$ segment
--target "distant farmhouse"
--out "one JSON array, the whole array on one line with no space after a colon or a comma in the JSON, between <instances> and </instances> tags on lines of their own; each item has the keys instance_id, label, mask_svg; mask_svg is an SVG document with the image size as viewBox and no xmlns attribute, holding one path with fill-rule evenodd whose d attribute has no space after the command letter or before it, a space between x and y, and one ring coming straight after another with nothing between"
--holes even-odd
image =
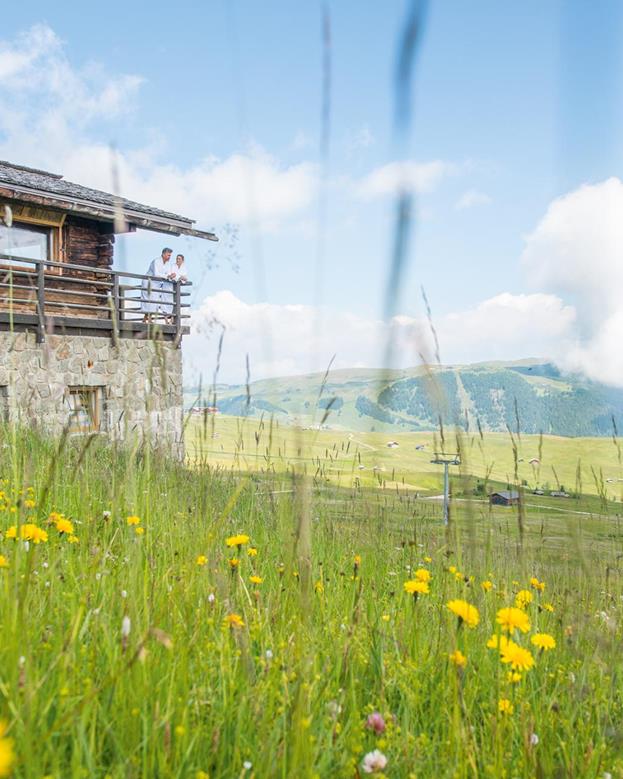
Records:
<instances>
[{"instance_id":1,"label":"distant farmhouse","mask_svg":"<svg viewBox=\"0 0 623 779\"><path fill-rule=\"evenodd\" d=\"M517 505L519 501L519 493L515 491L501 491L490 494L490 504L493 505L510 506Z\"/></svg>"},{"instance_id":2,"label":"distant farmhouse","mask_svg":"<svg viewBox=\"0 0 623 779\"><path fill-rule=\"evenodd\" d=\"M188 330L188 291L180 284L169 284L167 306L145 321L140 294L161 280L113 268L115 234L135 232L139 228L172 236L187 235L216 241L214 234L195 229L191 219L65 181L62 176L0 161L0 414L6 420L38 424L54 434L66 429L71 433L103 432L122 439L133 432L182 453L182 395L181 338ZM145 266L153 258L144 257Z\"/></svg>"}]
</instances>

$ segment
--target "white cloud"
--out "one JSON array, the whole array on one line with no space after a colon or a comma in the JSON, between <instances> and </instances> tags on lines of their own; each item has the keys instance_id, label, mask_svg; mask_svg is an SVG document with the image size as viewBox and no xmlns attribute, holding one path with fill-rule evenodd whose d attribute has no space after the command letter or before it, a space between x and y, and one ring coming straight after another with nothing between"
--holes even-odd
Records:
<instances>
[{"instance_id":1,"label":"white cloud","mask_svg":"<svg viewBox=\"0 0 623 779\"><path fill-rule=\"evenodd\" d=\"M188 377L195 377L199 373L210 380L216 363L216 352L221 326L225 328L221 378L225 381L242 381L244 376L245 355L249 353L253 378L295 374L324 370L335 353L334 367L379 367L383 365L387 340L390 333L393 341L394 367L405 367L419 363L420 352L432 361L434 352L430 330L426 320L403 315L396 316L389 325L377 319L358 316L345 311L318 310L307 305L246 304L229 291L221 291L205 299L193 315L191 335L185 340L184 353ZM552 355L573 324L575 311L552 294L513 295L505 293L488 300L473 308L440 317L435 326L439 337L442 360L447 363Z\"/></svg>"},{"instance_id":2,"label":"white cloud","mask_svg":"<svg viewBox=\"0 0 623 779\"><path fill-rule=\"evenodd\" d=\"M113 190L113 165L110 147L101 141L103 129L110 120L130 112L137 104L137 93L144 79L135 75L110 76L98 65L76 70L67 59L62 42L50 27L37 25L13 41L0 42L0 158L62 173L67 179L109 191ZM201 226L209 227L220 221L254 222L265 228L274 228L280 221L308 207L314 198L317 177L315 165L305 162L285 166L258 147L220 159L209 156L186 168L162 162L163 144L151 142L139 149L122 151L116 155L121 195L182 213L196 219Z\"/></svg>"},{"instance_id":3,"label":"white cloud","mask_svg":"<svg viewBox=\"0 0 623 779\"><path fill-rule=\"evenodd\" d=\"M465 192L458 200L455 206L456 210L464 210L476 206L483 205L487 205L492 202L491 198L486 194L475 189L470 189Z\"/></svg>"},{"instance_id":4,"label":"white cloud","mask_svg":"<svg viewBox=\"0 0 623 779\"><path fill-rule=\"evenodd\" d=\"M536 228L527 238L522 260L533 284L539 288L562 294L573 302L577 311L576 327L572 336L560 351L559 362L566 369L582 371L594 379L623 386L623 295L623 262L620 255L623 242L623 183L616 177L597 184L586 185L552 202Z\"/></svg>"},{"instance_id":5,"label":"white cloud","mask_svg":"<svg viewBox=\"0 0 623 779\"><path fill-rule=\"evenodd\" d=\"M375 169L356 184L356 193L365 200L394 194L403 189L412 189L420 193L432 191L444 178L457 172L457 168L455 164L439 160L424 162L406 161L391 162Z\"/></svg>"}]
</instances>

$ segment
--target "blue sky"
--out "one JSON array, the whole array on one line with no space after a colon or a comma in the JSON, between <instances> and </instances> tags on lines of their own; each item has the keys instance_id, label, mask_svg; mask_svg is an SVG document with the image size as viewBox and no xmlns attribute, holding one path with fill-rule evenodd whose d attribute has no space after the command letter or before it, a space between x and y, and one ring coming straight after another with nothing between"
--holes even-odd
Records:
<instances>
[{"instance_id":1,"label":"blue sky","mask_svg":"<svg viewBox=\"0 0 623 779\"><path fill-rule=\"evenodd\" d=\"M287 305L316 306L320 301L329 313L330 327L345 313L368 323L380 318L395 206L391 189L379 183L379 171L397 159L421 166L415 176L417 215L406 280L398 309L406 318L421 316L420 285L424 286L436 317L454 317L502 294L556 296L561 305L551 331L569 353L598 332L582 323L571 333L568 306L576 306L581 289L555 282L564 265L564 235L552 251L546 229L537 248L527 245L555 199L622 173L620 33L623 22L620 2L431 2L416 70L413 125L407 150L397 154L392 127L392 78L397 38L408 3L329 2L332 37L332 100L330 154L326 185L328 212L321 300L317 299L314 282L317 247L321 81L321 3L188 2L140 4L113 2L92 6L66 0L61 4L32 2L3 9L2 41L7 52L25 51L29 30L45 28L54 35L40 44L39 79L58 66L73 85L76 105L92 96L103 102L107 84L118 84L112 111L90 107L77 117L67 105L42 142L35 131L37 116L51 112L58 86L52 83L28 90L17 110L25 116L19 141L14 125L0 123L0 151L23 163L46 164L45 142L57 133L48 156L71 178L106 188L105 147L112 142L122 155L121 182L124 194L182 211L222 233L226 221L240 225L234 272L227 240L218 248L212 270L205 272L207 247L196 241L177 241L187 253L196 279L195 302L227 315L227 300L211 298L226 290L247 307L271 304L277 329L288 320ZM448 338L449 359L517 358L538 353L539 332L489 348L484 331L465 349ZM122 257L131 270L143 270L162 242L159 236L126 239ZM300 370L306 360L276 361L263 372ZM251 177L230 175L239 157L251 162ZM187 196L190 185L205 168L219 171ZM255 185L257 219L249 218L250 184ZM347 364L356 346L344 341L341 364ZM552 253L560 258L557 266L538 273ZM358 353L356 364L379 360L373 347L368 358ZM244 348L244 329L238 318L239 334L235 349ZM263 258L266 283L259 283L256 268ZM172 165L180 177L162 175ZM554 350L548 335L541 348ZM583 312L574 308L574 328ZM15 97L15 84L4 92Z\"/></svg>"}]
</instances>

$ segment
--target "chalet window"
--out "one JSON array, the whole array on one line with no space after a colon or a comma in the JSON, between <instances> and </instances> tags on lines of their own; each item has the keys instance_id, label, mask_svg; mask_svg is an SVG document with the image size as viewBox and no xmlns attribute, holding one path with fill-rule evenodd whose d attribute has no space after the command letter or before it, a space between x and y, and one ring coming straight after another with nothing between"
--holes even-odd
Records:
<instances>
[{"instance_id":1,"label":"chalet window","mask_svg":"<svg viewBox=\"0 0 623 779\"><path fill-rule=\"evenodd\" d=\"M97 432L102 429L103 411L103 387L72 386L68 388L67 400L68 406L68 412L69 432L74 434Z\"/></svg>"},{"instance_id":2,"label":"chalet window","mask_svg":"<svg viewBox=\"0 0 623 779\"><path fill-rule=\"evenodd\" d=\"M52 241L54 228L50 227L24 223L14 222L11 228L0 224L0 254L9 256L18 259L22 258L28 260L52 260Z\"/></svg>"}]
</instances>

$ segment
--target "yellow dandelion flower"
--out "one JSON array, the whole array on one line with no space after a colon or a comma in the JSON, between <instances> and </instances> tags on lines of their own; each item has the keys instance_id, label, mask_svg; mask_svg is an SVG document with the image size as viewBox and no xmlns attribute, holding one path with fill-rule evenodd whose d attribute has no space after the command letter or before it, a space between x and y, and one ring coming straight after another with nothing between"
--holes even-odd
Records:
<instances>
[{"instance_id":1,"label":"yellow dandelion flower","mask_svg":"<svg viewBox=\"0 0 623 779\"><path fill-rule=\"evenodd\" d=\"M27 509L31 509L35 508L36 504L36 503L33 499L29 498L24 501L24 505Z\"/></svg>"},{"instance_id":2,"label":"yellow dandelion flower","mask_svg":"<svg viewBox=\"0 0 623 779\"><path fill-rule=\"evenodd\" d=\"M141 526L137 526L135 529L135 534L140 536L144 534L145 533L145 529Z\"/></svg>"},{"instance_id":3,"label":"yellow dandelion flower","mask_svg":"<svg viewBox=\"0 0 623 779\"><path fill-rule=\"evenodd\" d=\"M259 576L255 575L253 575L249 577L249 581L254 584L258 585L263 583L263 579Z\"/></svg>"},{"instance_id":4,"label":"yellow dandelion flower","mask_svg":"<svg viewBox=\"0 0 623 779\"><path fill-rule=\"evenodd\" d=\"M539 592L543 592L545 588L545 583L540 581L539 581L537 577L532 577L530 580L530 585L535 589L541 591Z\"/></svg>"},{"instance_id":5,"label":"yellow dandelion flower","mask_svg":"<svg viewBox=\"0 0 623 779\"><path fill-rule=\"evenodd\" d=\"M226 539L226 545L231 548L235 546L240 547L248 543L251 538L247 535L243 534L239 534L230 537Z\"/></svg>"},{"instance_id":6,"label":"yellow dandelion flower","mask_svg":"<svg viewBox=\"0 0 623 779\"><path fill-rule=\"evenodd\" d=\"M541 650L548 651L555 648L556 644L554 637L549 634L543 633L536 633L530 639L532 644Z\"/></svg>"},{"instance_id":7,"label":"yellow dandelion flower","mask_svg":"<svg viewBox=\"0 0 623 779\"><path fill-rule=\"evenodd\" d=\"M385 622L389 622L390 620L390 615L388 614L383 614L381 617L381 619Z\"/></svg>"},{"instance_id":8,"label":"yellow dandelion flower","mask_svg":"<svg viewBox=\"0 0 623 779\"><path fill-rule=\"evenodd\" d=\"M235 570L239 567L240 561L239 559L234 557L228 560L229 565L231 569L231 570Z\"/></svg>"},{"instance_id":9,"label":"yellow dandelion flower","mask_svg":"<svg viewBox=\"0 0 623 779\"><path fill-rule=\"evenodd\" d=\"M415 579L404 582L403 587L405 592L409 594L416 596L420 594L429 594L429 584L425 581Z\"/></svg>"},{"instance_id":10,"label":"yellow dandelion flower","mask_svg":"<svg viewBox=\"0 0 623 779\"><path fill-rule=\"evenodd\" d=\"M362 561L361 555L358 554L354 556L353 561L355 567L359 567L361 565L361 561Z\"/></svg>"},{"instance_id":11,"label":"yellow dandelion flower","mask_svg":"<svg viewBox=\"0 0 623 779\"><path fill-rule=\"evenodd\" d=\"M516 607L524 609L533 601L533 594L528 590L525 589L518 592L516 596L515 603Z\"/></svg>"},{"instance_id":12,"label":"yellow dandelion flower","mask_svg":"<svg viewBox=\"0 0 623 779\"><path fill-rule=\"evenodd\" d=\"M6 777L10 776L15 760L15 755L13 747L13 740L5 736L7 728L7 723L4 721L0 721L0 777Z\"/></svg>"},{"instance_id":13,"label":"yellow dandelion flower","mask_svg":"<svg viewBox=\"0 0 623 779\"><path fill-rule=\"evenodd\" d=\"M5 533L5 538L8 539L16 539L17 537L17 526L13 525L8 528Z\"/></svg>"},{"instance_id":14,"label":"yellow dandelion flower","mask_svg":"<svg viewBox=\"0 0 623 779\"><path fill-rule=\"evenodd\" d=\"M426 556L423 558L424 562L428 564L432 562L432 557L428 556Z\"/></svg>"},{"instance_id":15,"label":"yellow dandelion flower","mask_svg":"<svg viewBox=\"0 0 623 779\"><path fill-rule=\"evenodd\" d=\"M9 566L8 560L7 559L4 555L0 554L0 568L5 568Z\"/></svg>"},{"instance_id":16,"label":"yellow dandelion flower","mask_svg":"<svg viewBox=\"0 0 623 779\"><path fill-rule=\"evenodd\" d=\"M511 684L515 684L519 683L522 679L522 674L516 671L509 671L507 674L507 681Z\"/></svg>"},{"instance_id":17,"label":"yellow dandelion flower","mask_svg":"<svg viewBox=\"0 0 623 779\"><path fill-rule=\"evenodd\" d=\"M534 658L530 651L520 646L513 641L509 641L503 650L501 650L500 657L501 661L506 664L510 664L511 668L516 671L527 671L534 667L535 663Z\"/></svg>"},{"instance_id":18,"label":"yellow dandelion flower","mask_svg":"<svg viewBox=\"0 0 623 779\"><path fill-rule=\"evenodd\" d=\"M202 554L197 556L196 560L196 564L199 566L205 566L207 563L207 557Z\"/></svg>"},{"instance_id":19,"label":"yellow dandelion flower","mask_svg":"<svg viewBox=\"0 0 623 779\"><path fill-rule=\"evenodd\" d=\"M550 603L543 603L542 606L543 609L551 613L555 612L554 611L554 606Z\"/></svg>"},{"instance_id":20,"label":"yellow dandelion flower","mask_svg":"<svg viewBox=\"0 0 623 779\"><path fill-rule=\"evenodd\" d=\"M79 543L79 539L76 535L72 534L67 537L67 542L71 544L75 544Z\"/></svg>"},{"instance_id":21,"label":"yellow dandelion flower","mask_svg":"<svg viewBox=\"0 0 623 779\"><path fill-rule=\"evenodd\" d=\"M127 525L131 526L135 526L140 524L141 523L141 519L136 515L132 515L127 517Z\"/></svg>"},{"instance_id":22,"label":"yellow dandelion flower","mask_svg":"<svg viewBox=\"0 0 623 779\"><path fill-rule=\"evenodd\" d=\"M223 620L223 626L231 628L240 628L244 627L244 622L241 616L235 613L231 613L226 616Z\"/></svg>"},{"instance_id":23,"label":"yellow dandelion flower","mask_svg":"<svg viewBox=\"0 0 623 779\"><path fill-rule=\"evenodd\" d=\"M507 607L498 610L496 618L497 623L507 632L512 633L517 629L526 634L530 629L530 620L528 616L522 609L514 607Z\"/></svg>"},{"instance_id":24,"label":"yellow dandelion flower","mask_svg":"<svg viewBox=\"0 0 623 779\"><path fill-rule=\"evenodd\" d=\"M74 527L72 522L64 517L59 517L55 523L56 530L62 534L64 533L70 535L74 534Z\"/></svg>"},{"instance_id":25,"label":"yellow dandelion flower","mask_svg":"<svg viewBox=\"0 0 623 779\"><path fill-rule=\"evenodd\" d=\"M452 565L448 567L449 574L450 573L454 574L458 571L457 570L456 566Z\"/></svg>"},{"instance_id":26,"label":"yellow dandelion flower","mask_svg":"<svg viewBox=\"0 0 623 779\"><path fill-rule=\"evenodd\" d=\"M253 557L257 556L258 550L254 547L250 547L247 549L247 553L249 557Z\"/></svg>"},{"instance_id":27,"label":"yellow dandelion flower","mask_svg":"<svg viewBox=\"0 0 623 779\"><path fill-rule=\"evenodd\" d=\"M319 580L315 583L314 587L315 591L320 594L324 592L324 586L323 581Z\"/></svg>"},{"instance_id":28,"label":"yellow dandelion flower","mask_svg":"<svg viewBox=\"0 0 623 779\"><path fill-rule=\"evenodd\" d=\"M514 711L514 707L510 700L506 698L503 698L498 700L498 711L503 714L507 715L511 715Z\"/></svg>"},{"instance_id":29,"label":"yellow dandelion flower","mask_svg":"<svg viewBox=\"0 0 623 779\"><path fill-rule=\"evenodd\" d=\"M420 582L427 583L431 581L432 577L431 573L427 569L423 568L420 568L415 571L415 579Z\"/></svg>"},{"instance_id":30,"label":"yellow dandelion flower","mask_svg":"<svg viewBox=\"0 0 623 779\"><path fill-rule=\"evenodd\" d=\"M463 600L457 599L448 602L446 605L449 610L457 616L459 620L459 624L465 623L469 628L474 628L478 625L480 617L479 613L476 607Z\"/></svg>"},{"instance_id":31,"label":"yellow dandelion flower","mask_svg":"<svg viewBox=\"0 0 623 779\"><path fill-rule=\"evenodd\" d=\"M501 651L505 648L508 643L509 639L504 635L493 634L487 643L486 646L491 649L496 649Z\"/></svg>"},{"instance_id":32,"label":"yellow dandelion flower","mask_svg":"<svg viewBox=\"0 0 623 779\"><path fill-rule=\"evenodd\" d=\"M481 582L481 588L486 592L490 591L493 587L493 583L489 580L485 580Z\"/></svg>"},{"instance_id":33,"label":"yellow dandelion flower","mask_svg":"<svg viewBox=\"0 0 623 779\"><path fill-rule=\"evenodd\" d=\"M454 653L449 654L449 658L452 663L456 666L460 668L464 668L467 664L467 657L458 649L453 652Z\"/></svg>"}]
</instances>

